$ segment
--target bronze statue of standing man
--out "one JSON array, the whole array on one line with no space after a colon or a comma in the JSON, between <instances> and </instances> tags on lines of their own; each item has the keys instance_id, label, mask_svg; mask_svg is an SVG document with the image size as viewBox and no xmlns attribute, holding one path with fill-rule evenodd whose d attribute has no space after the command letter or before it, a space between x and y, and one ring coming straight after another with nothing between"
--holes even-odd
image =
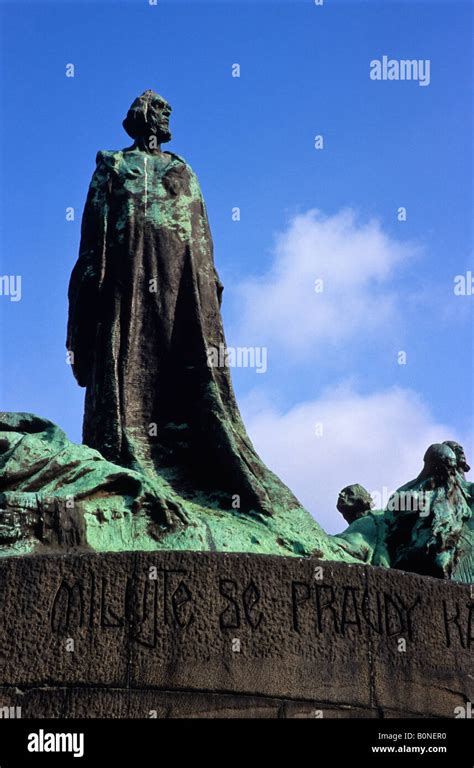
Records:
<instances>
[{"instance_id":1,"label":"bronze statue of standing man","mask_svg":"<svg viewBox=\"0 0 474 768\"><path fill-rule=\"evenodd\" d=\"M69 291L68 346L76 379L86 389L83 442L101 452L109 461L147 473L164 473L182 495L197 489L218 494L220 506L237 506L244 511L271 514L275 504L299 505L293 495L259 459L244 428L234 395L228 368L208 365L208 349L226 346L220 310L222 287L214 266L213 247L205 206L197 178L185 160L161 148L171 137L169 126L171 107L164 98L148 90L134 101L122 125L135 143L124 150L99 152L84 211L79 257L72 274Z\"/></svg>"}]
</instances>

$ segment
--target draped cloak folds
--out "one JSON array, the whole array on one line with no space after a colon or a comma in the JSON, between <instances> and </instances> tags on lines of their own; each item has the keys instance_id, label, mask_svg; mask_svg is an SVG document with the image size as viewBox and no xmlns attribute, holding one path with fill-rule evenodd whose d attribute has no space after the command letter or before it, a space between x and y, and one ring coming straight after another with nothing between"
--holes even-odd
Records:
<instances>
[{"instance_id":1,"label":"draped cloak folds","mask_svg":"<svg viewBox=\"0 0 474 768\"><path fill-rule=\"evenodd\" d=\"M259 459L246 432L235 400L228 367L212 367L208 362L208 350L226 347L220 309L222 286L214 266L212 241L204 202L196 176L185 161L171 152L156 156L134 148L121 151L99 152L83 215L79 257L72 273L69 290L68 348L75 377L86 388L83 443L100 451L107 460L136 470L159 473L164 468L175 468L178 486L239 495L243 509L271 515L275 505L300 506L289 490Z\"/></svg>"}]
</instances>

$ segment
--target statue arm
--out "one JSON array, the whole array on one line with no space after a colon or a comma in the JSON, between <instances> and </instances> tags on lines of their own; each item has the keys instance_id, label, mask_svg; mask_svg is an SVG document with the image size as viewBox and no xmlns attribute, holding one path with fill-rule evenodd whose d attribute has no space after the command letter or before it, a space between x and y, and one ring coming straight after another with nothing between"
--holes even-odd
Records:
<instances>
[{"instance_id":1,"label":"statue arm","mask_svg":"<svg viewBox=\"0 0 474 768\"><path fill-rule=\"evenodd\" d=\"M87 386L90 376L97 321L97 311L105 250L107 211L107 192L109 180L109 174L103 159L103 155L100 151L97 156L97 167L91 181L82 219L79 255L71 276L68 293L69 309L66 345L69 353L74 376L80 386Z\"/></svg>"},{"instance_id":2,"label":"statue arm","mask_svg":"<svg viewBox=\"0 0 474 768\"><path fill-rule=\"evenodd\" d=\"M370 563L374 549L375 541L373 522L367 516L356 520L341 533L334 536L334 537L344 550L360 561Z\"/></svg>"}]
</instances>

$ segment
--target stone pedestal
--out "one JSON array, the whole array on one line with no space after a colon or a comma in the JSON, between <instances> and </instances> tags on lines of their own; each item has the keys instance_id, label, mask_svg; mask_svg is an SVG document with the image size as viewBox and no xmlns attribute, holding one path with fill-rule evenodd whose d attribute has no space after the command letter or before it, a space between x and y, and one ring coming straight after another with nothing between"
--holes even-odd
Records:
<instances>
[{"instance_id":1,"label":"stone pedestal","mask_svg":"<svg viewBox=\"0 0 474 768\"><path fill-rule=\"evenodd\" d=\"M474 604L469 587L396 571L303 559L237 554L176 552L141 553L49 555L5 559L0 562L0 705L5 716L36 717L144 718L155 717L456 717L457 708L474 701L472 650L474 643Z\"/></svg>"}]
</instances>

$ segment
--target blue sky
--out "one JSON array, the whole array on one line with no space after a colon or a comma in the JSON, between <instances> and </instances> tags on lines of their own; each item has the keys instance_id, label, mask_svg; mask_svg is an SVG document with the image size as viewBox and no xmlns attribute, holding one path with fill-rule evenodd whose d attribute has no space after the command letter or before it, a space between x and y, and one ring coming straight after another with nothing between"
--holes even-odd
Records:
<instances>
[{"instance_id":1,"label":"blue sky","mask_svg":"<svg viewBox=\"0 0 474 768\"><path fill-rule=\"evenodd\" d=\"M3 410L36 412L58 423L73 440L80 441L83 395L66 364L64 347L68 280L78 252L81 213L97 150L128 146L121 122L131 101L147 87L158 91L172 103L172 141L166 148L184 156L198 174L208 208L215 245L216 266L224 283L224 318L228 343L268 347L268 372L234 369L234 386L250 431L261 453L330 530L336 517L330 507L338 486L360 481L372 490L405 482L418 473L426 442L457 437L472 451L472 296L454 296L453 278L472 269L472 4L452 2L311 2L175 2L63 2L0 2L0 82L1 138L0 274L22 276L22 301L0 296L0 401ZM369 63L385 55L395 59L430 59L430 85L422 88L417 82L371 81ZM324 297L314 295L313 278L326 278ZM315 437L312 424L324 420L325 436ZM75 222L65 221L66 207L75 208ZM407 207L407 221L397 221L398 207ZM75 65L75 78L64 76L68 62ZM232 207L241 207L241 221L232 221ZM324 149L313 147L316 134L323 135ZM241 77L231 77L232 64L240 63ZM399 350L406 351L406 365L397 364Z\"/></svg>"}]
</instances>

